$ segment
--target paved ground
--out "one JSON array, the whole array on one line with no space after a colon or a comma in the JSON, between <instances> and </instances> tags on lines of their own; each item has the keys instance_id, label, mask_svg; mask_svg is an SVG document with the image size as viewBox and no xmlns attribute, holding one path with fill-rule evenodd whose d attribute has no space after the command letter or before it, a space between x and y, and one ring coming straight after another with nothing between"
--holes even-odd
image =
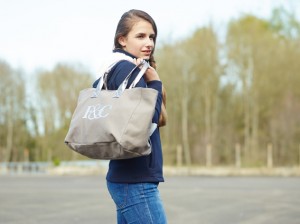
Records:
<instances>
[{"instance_id":1,"label":"paved ground","mask_svg":"<svg viewBox=\"0 0 300 224\"><path fill-rule=\"evenodd\" d=\"M166 182L160 185L160 189L167 213L169 224L270 224L300 224L300 177L206 177L193 177L166 177ZM0 176L0 224L75 224L116 224L114 204L107 193L104 176Z\"/></svg>"}]
</instances>

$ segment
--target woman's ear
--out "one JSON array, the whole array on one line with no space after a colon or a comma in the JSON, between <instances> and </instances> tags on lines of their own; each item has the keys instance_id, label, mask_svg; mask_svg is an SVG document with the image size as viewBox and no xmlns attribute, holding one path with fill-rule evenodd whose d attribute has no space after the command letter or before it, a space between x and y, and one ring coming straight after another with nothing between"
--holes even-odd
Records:
<instances>
[{"instance_id":1,"label":"woman's ear","mask_svg":"<svg viewBox=\"0 0 300 224\"><path fill-rule=\"evenodd\" d=\"M119 37L118 41L119 43L123 48L126 47L126 38L124 36L120 36L122 37Z\"/></svg>"}]
</instances>

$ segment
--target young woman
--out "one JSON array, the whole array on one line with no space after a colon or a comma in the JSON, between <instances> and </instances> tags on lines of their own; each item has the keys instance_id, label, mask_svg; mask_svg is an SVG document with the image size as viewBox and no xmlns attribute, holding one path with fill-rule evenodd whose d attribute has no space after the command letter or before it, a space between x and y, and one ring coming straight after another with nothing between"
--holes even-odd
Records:
<instances>
[{"instance_id":1,"label":"young woman","mask_svg":"<svg viewBox=\"0 0 300 224\"><path fill-rule=\"evenodd\" d=\"M162 170L163 163L161 142L159 128L156 128L150 138L152 147L152 151L150 155L132 159L120 160L111 160L109 164L109 169L106 177L108 190L117 208L117 216L118 224L133 223L152 224L163 224L167 223L165 213L158 189L158 183L164 181ZM155 69L154 52L157 35L157 28L155 22L150 15L143 11L139 10L131 10L123 14L117 26L114 41L114 47L113 54L122 56L118 58L126 58L126 60L119 60L111 70L108 75L107 83L108 89L115 90L134 67L144 60L148 61L150 66L138 83L136 87L152 88L158 90L158 96L155 108L155 113L152 122L162 125L165 124L165 116L161 116L163 105L162 83ZM128 87L139 72L138 68L129 81ZM97 87L97 80L93 85Z\"/></svg>"}]
</instances>

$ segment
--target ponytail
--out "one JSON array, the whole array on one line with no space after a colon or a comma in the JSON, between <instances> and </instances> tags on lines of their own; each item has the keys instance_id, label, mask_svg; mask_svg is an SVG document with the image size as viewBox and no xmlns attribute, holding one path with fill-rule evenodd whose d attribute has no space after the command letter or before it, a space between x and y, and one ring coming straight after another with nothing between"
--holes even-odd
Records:
<instances>
[{"instance_id":1,"label":"ponytail","mask_svg":"<svg viewBox=\"0 0 300 224\"><path fill-rule=\"evenodd\" d=\"M161 112L160 114L158 126L161 127L165 126L167 122L167 118L166 101L166 90L163 85L162 88L162 99ZM149 61L150 66L154 68L155 70L156 68L156 60L155 62L154 57L155 56L151 55Z\"/></svg>"},{"instance_id":2,"label":"ponytail","mask_svg":"<svg viewBox=\"0 0 300 224\"><path fill-rule=\"evenodd\" d=\"M156 62L154 58L153 53L150 57L149 62L150 66L154 68L156 71Z\"/></svg>"}]
</instances>

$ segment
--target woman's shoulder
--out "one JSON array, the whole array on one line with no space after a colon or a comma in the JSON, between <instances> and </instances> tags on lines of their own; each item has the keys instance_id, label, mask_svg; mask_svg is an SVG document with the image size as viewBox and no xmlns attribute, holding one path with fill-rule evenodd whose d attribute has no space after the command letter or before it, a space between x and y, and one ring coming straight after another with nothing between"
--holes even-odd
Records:
<instances>
[{"instance_id":1,"label":"woman's shoulder","mask_svg":"<svg viewBox=\"0 0 300 224\"><path fill-rule=\"evenodd\" d=\"M108 74L108 86L113 89L117 88L117 86L119 86L135 67L135 64L127 60L122 60L118 62L115 65ZM133 77L135 76L133 73Z\"/></svg>"},{"instance_id":2,"label":"woman's shoulder","mask_svg":"<svg viewBox=\"0 0 300 224\"><path fill-rule=\"evenodd\" d=\"M111 71L114 72L112 71L117 70L119 71L124 69L125 70L131 69L135 67L135 64L127 60L122 60L118 61L112 69Z\"/></svg>"},{"instance_id":3,"label":"woman's shoulder","mask_svg":"<svg viewBox=\"0 0 300 224\"><path fill-rule=\"evenodd\" d=\"M115 75L120 76L125 78L136 66L135 64L127 60L120 60L120 61L116 63L109 73L109 76Z\"/></svg>"}]
</instances>

